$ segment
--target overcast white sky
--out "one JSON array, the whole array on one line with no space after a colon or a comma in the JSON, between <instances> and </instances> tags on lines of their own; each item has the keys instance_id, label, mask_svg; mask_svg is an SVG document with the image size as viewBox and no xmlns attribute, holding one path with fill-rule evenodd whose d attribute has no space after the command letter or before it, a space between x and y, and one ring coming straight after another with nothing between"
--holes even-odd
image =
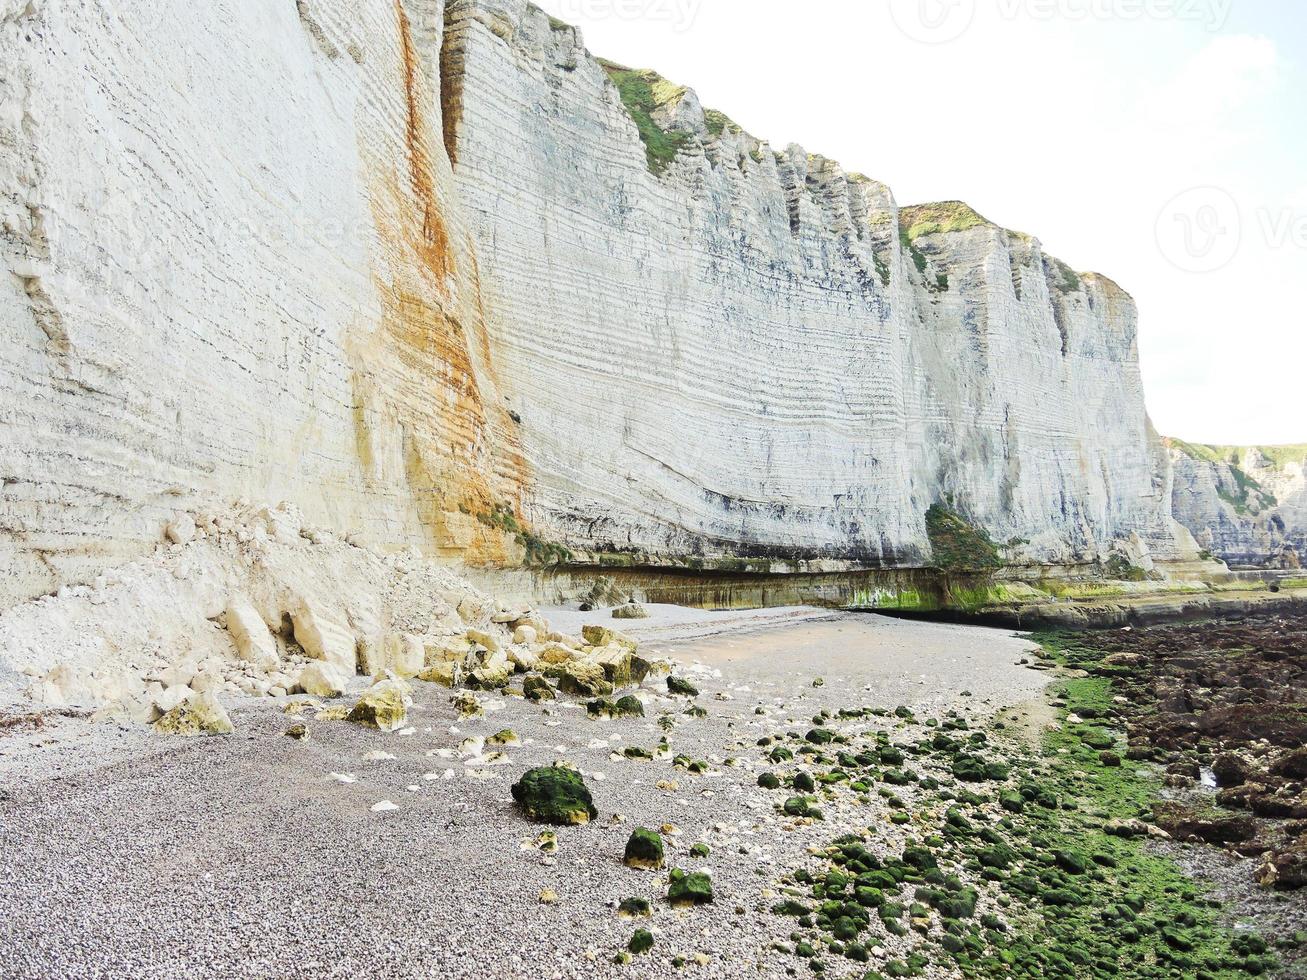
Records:
<instances>
[{"instance_id":1,"label":"overcast white sky","mask_svg":"<svg viewBox=\"0 0 1307 980\"><path fill-rule=\"evenodd\" d=\"M804 0L537 0L546 11L582 28L590 51L634 66L655 68L779 148L793 141L891 185L900 204L962 198L996 223L1037 235L1048 250L1079 269L1107 274L1136 296L1141 312L1141 350L1151 413L1160 431L1194 441L1228 443L1307 442L1307 324L1302 293L1307 275L1307 4L1285 0Z\"/></svg>"}]
</instances>

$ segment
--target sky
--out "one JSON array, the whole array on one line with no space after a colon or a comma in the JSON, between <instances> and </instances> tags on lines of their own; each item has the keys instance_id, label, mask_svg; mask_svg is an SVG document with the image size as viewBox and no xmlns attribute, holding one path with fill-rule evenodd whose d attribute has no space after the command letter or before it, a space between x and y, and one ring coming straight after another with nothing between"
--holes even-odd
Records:
<instances>
[{"instance_id":1,"label":"sky","mask_svg":"<svg viewBox=\"0 0 1307 980\"><path fill-rule=\"evenodd\" d=\"M655 68L778 149L794 142L890 185L900 205L961 198L999 225L1036 235L1048 251L1080 270L1104 273L1130 291L1140 306L1140 348L1150 413L1161 433L1208 444L1275 444L1307 441L1307 314L1298 287L1307 282L1307 4L1289 0L804 0L536 0L548 13L580 27L591 52L635 67Z\"/></svg>"}]
</instances>

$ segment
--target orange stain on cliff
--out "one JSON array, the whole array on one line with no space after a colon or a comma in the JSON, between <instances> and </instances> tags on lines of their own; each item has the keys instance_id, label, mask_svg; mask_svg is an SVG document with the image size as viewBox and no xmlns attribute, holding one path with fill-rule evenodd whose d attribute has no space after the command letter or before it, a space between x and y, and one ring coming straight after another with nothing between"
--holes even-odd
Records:
<instances>
[{"instance_id":1,"label":"orange stain on cliff","mask_svg":"<svg viewBox=\"0 0 1307 980\"><path fill-rule=\"evenodd\" d=\"M401 0L395 0L395 8L399 23L403 85L407 109L406 138L411 189L422 213L420 248L422 259L443 290L446 279L453 271L448 232L437 195L430 144L431 129L427 123L423 100L425 92L413 43L411 26Z\"/></svg>"},{"instance_id":2,"label":"orange stain on cliff","mask_svg":"<svg viewBox=\"0 0 1307 980\"><path fill-rule=\"evenodd\" d=\"M513 542L476 519L507 503L520 514L529 472L514 427L502 405L487 404L477 370L489 372L491 361L475 264L459 275L439 191L440 171L430 149L432 133L424 107L430 100L406 12L396 0L404 125L400 167L394 155L360 145L366 171L374 174L369 198L379 239L375 278L382 309L379 330L354 334L349 342L357 455L368 476L383 485L402 474L432 551L483 564L515 561Z\"/></svg>"}]
</instances>

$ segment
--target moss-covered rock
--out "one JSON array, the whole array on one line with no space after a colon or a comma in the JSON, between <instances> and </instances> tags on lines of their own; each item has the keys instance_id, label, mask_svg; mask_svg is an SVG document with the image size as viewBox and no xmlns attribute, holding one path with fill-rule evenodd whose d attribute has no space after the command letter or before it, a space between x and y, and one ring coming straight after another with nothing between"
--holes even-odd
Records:
<instances>
[{"instance_id":1,"label":"moss-covered rock","mask_svg":"<svg viewBox=\"0 0 1307 980\"><path fill-rule=\"evenodd\" d=\"M675 907L687 907L711 903L714 897L710 877L704 872L687 873L675 868L671 873L671 879L668 895L669 902Z\"/></svg>"},{"instance_id":2,"label":"moss-covered rock","mask_svg":"<svg viewBox=\"0 0 1307 980\"><path fill-rule=\"evenodd\" d=\"M651 932L645 929L637 929L632 936L628 944L628 949L631 954L638 955L646 953L654 947L654 938Z\"/></svg>"},{"instance_id":3,"label":"moss-covered rock","mask_svg":"<svg viewBox=\"0 0 1307 980\"><path fill-rule=\"evenodd\" d=\"M551 701L556 699L556 693L545 677L538 675L529 675L524 678L523 685L524 696L530 701Z\"/></svg>"},{"instance_id":4,"label":"moss-covered rock","mask_svg":"<svg viewBox=\"0 0 1307 980\"><path fill-rule=\"evenodd\" d=\"M618 911L619 915L625 918L648 917L652 915L652 905L647 899L640 897L630 897L625 899L619 904Z\"/></svg>"},{"instance_id":5,"label":"moss-covered rock","mask_svg":"<svg viewBox=\"0 0 1307 980\"><path fill-rule=\"evenodd\" d=\"M700 692L692 683L678 676L673 675L668 677L666 682L669 693L676 695L690 697L695 697L699 696Z\"/></svg>"},{"instance_id":6,"label":"moss-covered rock","mask_svg":"<svg viewBox=\"0 0 1307 980\"><path fill-rule=\"evenodd\" d=\"M557 825L581 825L597 818L598 814L590 792L580 774L574 770L560 766L531 769L511 789L513 797L528 818L539 822Z\"/></svg>"}]
</instances>

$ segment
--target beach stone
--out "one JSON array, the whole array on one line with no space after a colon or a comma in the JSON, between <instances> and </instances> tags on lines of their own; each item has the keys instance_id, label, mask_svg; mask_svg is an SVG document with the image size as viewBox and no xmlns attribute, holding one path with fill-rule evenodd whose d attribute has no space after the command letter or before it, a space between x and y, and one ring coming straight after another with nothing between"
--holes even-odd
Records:
<instances>
[{"instance_id":1,"label":"beach stone","mask_svg":"<svg viewBox=\"0 0 1307 980\"><path fill-rule=\"evenodd\" d=\"M538 633L535 627L528 625L521 625L515 630L513 636L513 643L519 645L532 646L538 641Z\"/></svg>"},{"instance_id":2,"label":"beach stone","mask_svg":"<svg viewBox=\"0 0 1307 980\"><path fill-rule=\"evenodd\" d=\"M597 648L607 647L616 644L624 647L633 653L637 652L639 645L638 641L627 635L609 627L594 625L588 625L582 627L582 637L588 645Z\"/></svg>"},{"instance_id":3,"label":"beach stone","mask_svg":"<svg viewBox=\"0 0 1307 980\"><path fill-rule=\"evenodd\" d=\"M286 736L298 741L304 741L309 739L310 735L306 725L301 723L292 726L284 733Z\"/></svg>"},{"instance_id":4,"label":"beach stone","mask_svg":"<svg viewBox=\"0 0 1307 980\"><path fill-rule=\"evenodd\" d=\"M628 649L615 644L594 653L591 659L602 667L606 679L617 689L628 687L634 683L631 670L632 656Z\"/></svg>"},{"instance_id":5,"label":"beach stone","mask_svg":"<svg viewBox=\"0 0 1307 980\"><path fill-rule=\"evenodd\" d=\"M671 881L668 893L668 900L674 907L688 907L712 903L714 896L709 874L703 872L687 873L675 868L671 873Z\"/></svg>"},{"instance_id":6,"label":"beach stone","mask_svg":"<svg viewBox=\"0 0 1307 980\"><path fill-rule=\"evenodd\" d=\"M390 679L377 682L363 694L349 713L346 720L367 727L376 728L385 732L394 732L406 726L407 717L408 686L399 680Z\"/></svg>"},{"instance_id":7,"label":"beach stone","mask_svg":"<svg viewBox=\"0 0 1307 980\"><path fill-rule=\"evenodd\" d=\"M511 649L507 652L508 659L518 673L525 673L536 670L540 663L539 657L529 649L525 647L518 646Z\"/></svg>"},{"instance_id":8,"label":"beach stone","mask_svg":"<svg viewBox=\"0 0 1307 980\"><path fill-rule=\"evenodd\" d=\"M661 836L655 831L644 828L637 828L632 832L625 849L623 862L629 867L647 870L658 870L664 866L664 846Z\"/></svg>"},{"instance_id":9,"label":"beach stone","mask_svg":"<svg viewBox=\"0 0 1307 980\"><path fill-rule=\"evenodd\" d=\"M606 677L602 665L587 661L573 661L562 666L559 677L559 686L562 691L580 697L598 697L611 696L613 692L613 685Z\"/></svg>"},{"instance_id":10,"label":"beach stone","mask_svg":"<svg viewBox=\"0 0 1307 980\"><path fill-rule=\"evenodd\" d=\"M556 693L546 678L538 675L528 675L523 682L523 694L529 701L551 701L556 699Z\"/></svg>"},{"instance_id":11,"label":"beach stone","mask_svg":"<svg viewBox=\"0 0 1307 980\"><path fill-rule=\"evenodd\" d=\"M322 662L315 662L307 665L301 670L292 687L296 692L319 698L335 698L344 695L348 687L349 679L345 672L333 664Z\"/></svg>"},{"instance_id":12,"label":"beach stone","mask_svg":"<svg viewBox=\"0 0 1307 980\"><path fill-rule=\"evenodd\" d=\"M678 676L673 675L668 677L666 683L669 693L676 695L690 697L697 697L700 693L699 689L688 681Z\"/></svg>"},{"instance_id":13,"label":"beach stone","mask_svg":"<svg viewBox=\"0 0 1307 980\"><path fill-rule=\"evenodd\" d=\"M165 530L165 535L168 541L174 544L185 545L195 538L197 531L197 527L193 518L188 513L182 513L169 522Z\"/></svg>"},{"instance_id":14,"label":"beach stone","mask_svg":"<svg viewBox=\"0 0 1307 980\"><path fill-rule=\"evenodd\" d=\"M386 653L385 664L397 677L410 678L418 676L425 669L427 657L426 647L420 638L411 634L391 634L386 638L385 647Z\"/></svg>"},{"instance_id":15,"label":"beach stone","mask_svg":"<svg viewBox=\"0 0 1307 980\"><path fill-rule=\"evenodd\" d=\"M487 632L471 629L466 631L466 638L471 643L483 647L492 653L499 653L502 649L502 644L499 638Z\"/></svg>"},{"instance_id":16,"label":"beach stone","mask_svg":"<svg viewBox=\"0 0 1307 980\"><path fill-rule=\"evenodd\" d=\"M507 686L513 673L505 664L495 664L481 667L472 671L469 675L467 681L468 687L477 690L501 690Z\"/></svg>"},{"instance_id":17,"label":"beach stone","mask_svg":"<svg viewBox=\"0 0 1307 980\"><path fill-rule=\"evenodd\" d=\"M154 723L153 727L158 733L189 737L232 734L234 727L228 714L212 693L196 694L170 710Z\"/></svg>"},{"instance_id":18,"label":"beach stone","mask_svg":"<svg viewBox=\"0 0 1307 980\"><path fill-rule=\"evenodd\" d=\"M527 817L538 822L556 825L585 825L599 816L591 795L580 774L569 768L554 766L531 769L511 789L512 796Z\"/></svg>"},{"instance_id":19,"label":"beach stone","mask_svg":"<svg viewBox=\"0 0 1307 980\"><path fill-rule=\"evenodd\" d=\"M653 948L655 942L652 933L646 929L637 929L634 933L628 944L628 949L630 953L637 955L646 953Z\"/></svg>"},{"instance_id":20,"label":"beach stone","mask_svg":"<svg viewBox=\"0 0 1307 980\"><path fill-rule=\"evenodd\" d=\"M649 618L649 613L643 606L637 603L631 603L626 605L615 608L611 614L614 619L625 620L632 620L645 619Z\"/></svg>"},{"instance_id":21,"label":"beach stone","mask_svg":"<svg viewBox=\"0 0 1307 980\"><path fill-rule=\"evenodd\" d=\"M564 665L578 658L580 654L575 650L561 643L550 643L538 652L538 662L548 665Z\"/></svg>"},{"instance_id":22,"label":"beach stone","mask_svg":"<svg viewBox=\"0 0 1307 980\"><path fill-rule=\"evenodd\" d=\"M451 698L451 703L459 714L460 719L467 719L484 717L485 713L484 707L476 697L465 692Z\"/></svg>"}]
</instances>

